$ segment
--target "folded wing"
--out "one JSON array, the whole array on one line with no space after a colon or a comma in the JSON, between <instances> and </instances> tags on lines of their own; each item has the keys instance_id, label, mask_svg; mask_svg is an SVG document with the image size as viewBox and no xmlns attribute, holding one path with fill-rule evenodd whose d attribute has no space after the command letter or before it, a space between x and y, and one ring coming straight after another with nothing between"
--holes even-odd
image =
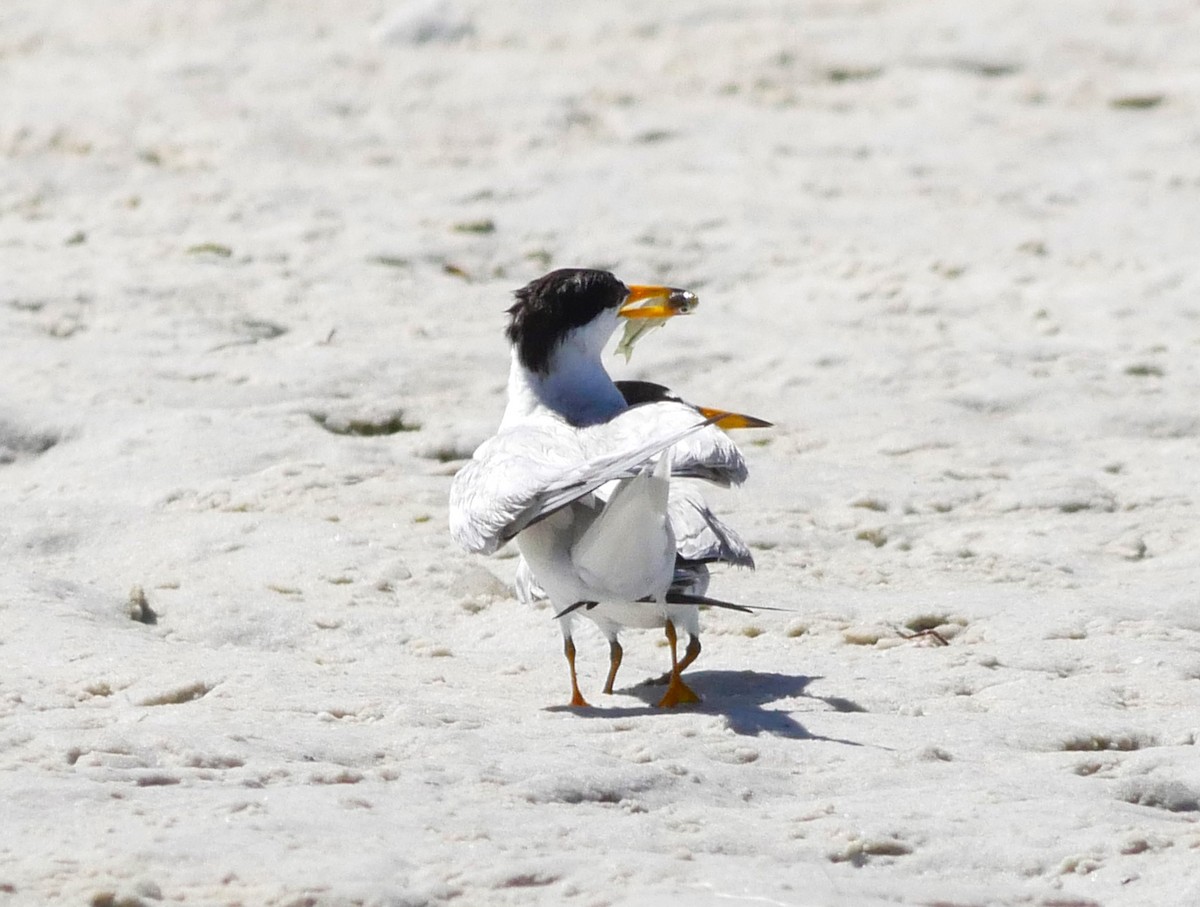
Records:
<instances>
[{"instance_id":1,"label":"folded wing","mask_svg":"<svg viewBox=\"0 0 1200 907\"><path fill-rule=\"evenodd\" d=\"M716 427L717 417L709 417L704 427L681 438L671 450L671 472L673 477L702 479L725 487L741 484L747 478L748 470L742 454L724 431ZM633 437L645 437L654 431L675 430L694 424L702 415L690 404L672 400L664 400L632 406L610 424L615 430L628 433Z\"/></svg>"},{"instance_id":2,"label":"folded wing","mask_svg":"<svg viewBox=\"0 0 1200 907\"><path fill-rule=\"evenodd\" d=\"M450 495L450 532L457 543L470 552L490 554L527 527L611 481L634 477L645 463L665 449L710 426L712 419L698 419L693 410L689 420L660 424L629 423L627 410L607 423L580 430L555 417L522 424L498 434L479 447L468 464L455 476Z\"/></svg>"}]
</instances>

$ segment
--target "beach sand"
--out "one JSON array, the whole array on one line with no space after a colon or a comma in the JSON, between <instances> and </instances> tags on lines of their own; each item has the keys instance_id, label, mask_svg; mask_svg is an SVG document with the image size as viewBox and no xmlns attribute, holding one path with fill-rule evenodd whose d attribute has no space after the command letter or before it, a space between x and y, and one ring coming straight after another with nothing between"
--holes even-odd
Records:
<instances>
[{"instance_id":1,"label":"beach sand","mask_svg":"<svg viewBox=\"0 0 1200 907\"><path fill-rule=\"evenodd\" d=\"M1200 903L1200 459L1200 275L1196 263L1200 178L1200 9L1188 2L699 2L682 4L61 2L6 0L0 33L0 903L294 905L1164 905ZM552 613L512 599L513 550L487 560L457 550L445 527L449 480L501 416L509 355L501 332L513 289L555 266L605 266L627 281L693 288L702 304L610 363L614 375L662 381L695 401L770 418L776 428L739 434L752 474L741 490L712 492L712 506L752 544L759 569L716 575L710 594L784 612L704 613L704 653L688 675L704 704L665 712L645 680L669 664L659 633L630 632L616 695L600 694L608 653L598 633L580 635L581 684L596 709L567 710L568 678Z\"/></svg>"}]
</instances>

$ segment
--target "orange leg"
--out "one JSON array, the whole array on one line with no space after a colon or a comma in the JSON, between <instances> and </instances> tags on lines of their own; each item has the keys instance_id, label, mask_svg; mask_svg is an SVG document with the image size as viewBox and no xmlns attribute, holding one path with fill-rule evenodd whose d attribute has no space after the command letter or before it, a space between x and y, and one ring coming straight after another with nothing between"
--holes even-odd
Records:
<instances>
[{"instance_id":1,"label":"orange leg","mask_svg":"<svg viewBox=\"0 0 1200 907\"><path fill-rule=\"evenodd\" d=\"M683 682L679 675L680 668L677 658L677 637L674 624L668 619L665 629L671 652L672 666L667 689L658 706L668 708L683 704L700 702L700 697Z\"/></svg>"},{"instance_id":2,"label":"orange leg","mask_svg":"<svg viewBox=\"0 0 1200 907\"><path fill-rule=\"evenodd\" d=\"M678 664L678 671L680 674L695 661L701 651L701 644L698 636L690 636L688 644L683 658ZM671 672L667 672L658 677L650 679L646 682L656 685L665 685L669 683L671 678Z\"/></svg>"},{"instance_id":3,"label":"orange leg","mask_svg":"<svg viewBox=\"0 0 1200 907\"><path fill-rule=\"evenodd\" d=\"M689 640L685 651L684 658L678 663L678 671L680 674L695 661L701 651L701 644L697 636L689 636Z\"/></svg>"},{"instance_id":4,"label":"orange leg","mask_svg":"<svg viewBox=\"0 0 1200 907\"><path fill-rule=\"evenodd\" d=\"M610 666L606 684L603 690L605 694L613 694L613 686L617 672L621 664L623 656L623 650L618 640L614 639L610 641Z\"/></svg>"},{"instance_id":5,"label":"orange leg","mask_svg":"<svg viewBox=\"0 0 1200 907\"><path fill-rule=\"evenodd\" d=\"M575 662L576 651L572 638L566 637L564 644L564 650L569 665L572 691L572 696L569 705L575 707L588 707L589 703L583 698L578 686Z\"/></svg>"}]
</instances>

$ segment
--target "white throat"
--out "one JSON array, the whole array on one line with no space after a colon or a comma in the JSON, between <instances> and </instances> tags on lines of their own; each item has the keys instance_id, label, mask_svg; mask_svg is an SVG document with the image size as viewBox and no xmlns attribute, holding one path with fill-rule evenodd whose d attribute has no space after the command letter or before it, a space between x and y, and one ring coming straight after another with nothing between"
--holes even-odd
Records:
<instances>
[{"instance_id":1,"label":"white throat","mask_svg":"<svg viewBox=\"0 0 1200 907\"><path fill-rule=\"evenodd\" d=\"M601 362L603 347L616 328L616 316L603 313L591 322L570 332L552 353L547 373L534 372L524 367L514 349L512 354L508 387L508 403L501 424L501 430L530 416L540 409L551 410L576 425L588 425L603 422L627 408L625 401Z\"/></svg>"}]
</instances>

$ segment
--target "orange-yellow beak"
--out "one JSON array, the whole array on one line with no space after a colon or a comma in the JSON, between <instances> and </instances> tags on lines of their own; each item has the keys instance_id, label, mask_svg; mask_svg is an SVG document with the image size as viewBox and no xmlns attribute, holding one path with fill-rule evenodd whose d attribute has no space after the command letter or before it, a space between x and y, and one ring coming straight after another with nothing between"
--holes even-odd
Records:
<instances>
[{"instance_id":1,"label":"orange-yellow beak","mask_svg":"<svg viewBox=\"0 0 1200 907\"><path fill-rule=\"evenodd\" d=\"M748 415L700 406L696 407L702 415L709 419L715 419L714 424L724 430L773 427L773 423Z\"/></svg>"},{"instance_id":2,"label":"orange-yellow beak","mask_svg":"<svg viewBox=\"0 0 1200 907\"><path fill-rule=\"evenodd\" d=\"M618 311L618 315L632 319L663 319L690 313L698 304L697 295L689 291L671 287L652 285L634 285L629 287L629 295Z\"/></svg>"}]
</instances>

